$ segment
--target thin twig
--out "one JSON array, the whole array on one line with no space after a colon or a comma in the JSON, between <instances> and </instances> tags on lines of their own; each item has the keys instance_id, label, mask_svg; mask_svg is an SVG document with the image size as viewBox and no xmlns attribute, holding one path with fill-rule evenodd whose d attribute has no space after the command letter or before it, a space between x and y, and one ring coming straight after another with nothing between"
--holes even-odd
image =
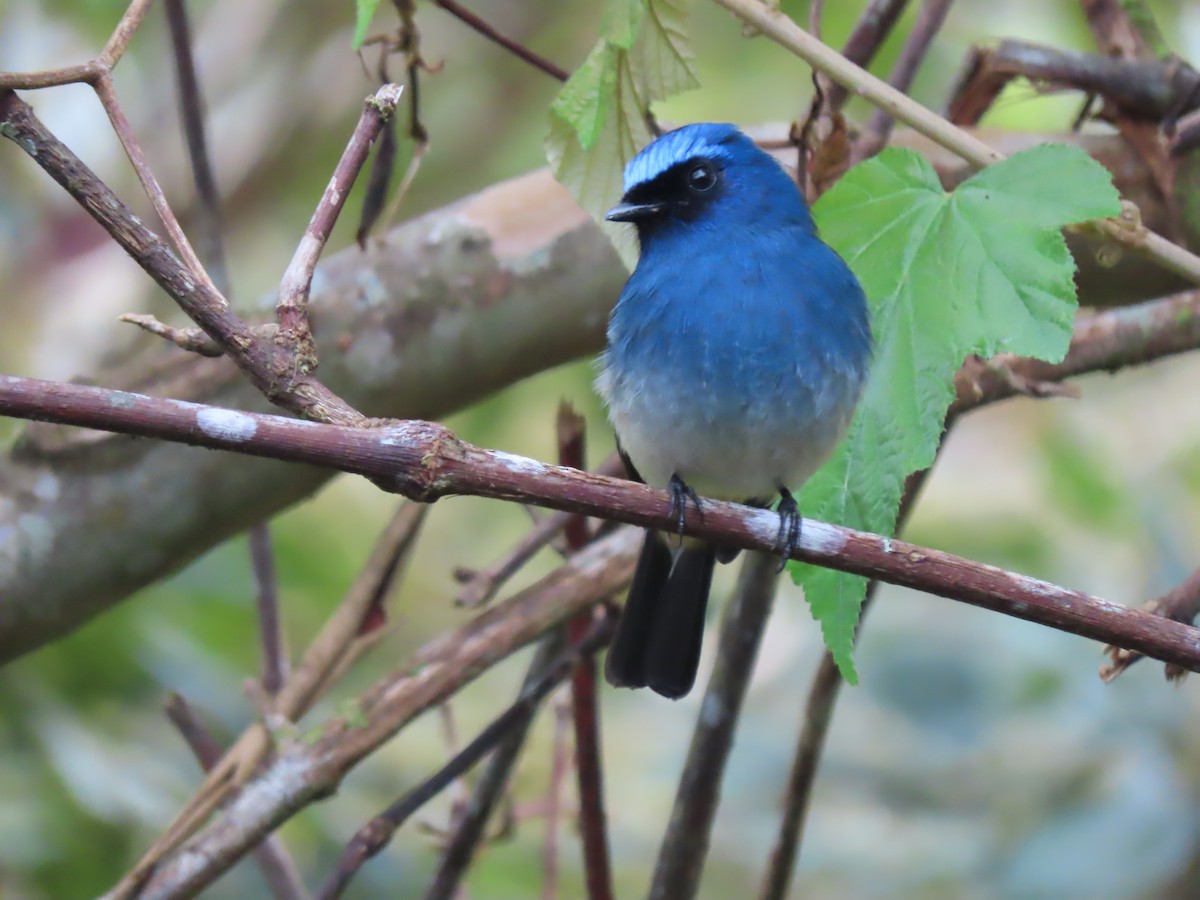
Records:
<instances>
[{"instance_id":1,"label":"thin twig","mask_svg":"<svg viewBox=\"0 0 1200 900\"><path fill-rule=\"evenodd\" d=\"M118 317L119 321L131 324L174 344L183 350L207 357L216 358L225 355L225 348L201 329L196 327L178 328L165 324L150 314L126 313Z\"/></svg>"},{"instance_id":2,"label":"thin twig","mask_svg":"<svg viewBox=\"0 0 1200 900\"><path fill-rule=\"evenodd\" d=\"M563 698L554 704L554 714L551 759L551 767L545 801L546 805L542 857L542 900L557 900L559 893L559 829L560 825L563 787L570 767L567 733L571 720L571 702Z\"/></svg>"},{"instance_id":3,"label":"thin twig","mask_svg":"<svg viewBox=\"0 0 1200 900\"><path fill-rule=\"evenodd\" d=\"M172 245L190 274L215 293L220 294L197 255L172 209L135 135L132 127L119 104L111 76L108 72L104 72L91 83L110 121L112 127L145 192L164 227Z\"/></svg>"},{"instance_id":4,"label":"thin twig","mask_svg":"<svg viewBox=\"0 0 1200 900\"><path fill-rule=\"evenodd\" d=\"M322 900L333 900L341 896L349 882L365 862L388 844L397 829L417 810L474 765L508 735L532 718L540 704L568 675L579 656L593 653L607 643L611 636L612 622L602 619L578 646L568 648L516 701L495 719L474 739L432 776L389 806L358 832L343 851L336 868L319 895Z\"/></svg>"},{"instance_id":5,"label":"thin twig","mask_svg":"<svg viewBox=\"0 0 1200 900\"><path fill-rule=\"evenodd\" d=\"M811 798L811 793L833 710L844 681L830 652L824 651L809 689L799 739L790 769L784 800L780 829L771 853L767 871L759 896L760 900L783 900L787 895L803 835ZM869 606L872 593L869 588L860 613L860 621Z\"/></svg>"},{"instance_id":6,"label":"thin twig","mask_svg":"<svg viewBox=\"0 0 1200 900\"><path fill-rule=\"evenodd\" d=\"M308 896L294 860L277 834L271 834L253 852L256 861L262 871L272 896L277 900L307 900ZM186 700L178 693L170 693L163 705L167 716L184 738L203 771L208 772L221 756L220 745L205 727Z\"/></svg>"},{"instance_id":7,"label":"thin twig","mask_svg":"<svg viewBox=\"0 0 1200 900\"><path fill-rule=\"evenodd\" d=\"M831 652L825 649L822 655L808 692L800 732L785 791L779 831L771 853L758 900L782 900L786 898L802 842L817 771L843 679ZM910 475L906 481L897 514L896 533L901 534L915 506L916 500L933 467ZM866 615L872 606L879 586L879 581L871 581L867 586L859 612L855 641L859 638ZM938 453L944 447L950 425L941 436Z\"/></svg>"},{"instance_id":8,"label":"thin twig","mask_svg":"<svg viewBox=\"0 0 1200 900\"><path fill-rule=\"evenodd\" d=\"M274 698L286 681L288 664L279 605L278 583L269 525L259 522L248 530L249 547L256 588L256 600L262 656L261 687L269 698Z\"/></svg>"},{"instance_id":9,"label":"thin twig","mask_svg":"<svg viewBox=\"0 0 1200 900\"><path fill-rule=\"evenodd\" d=\"M910 0L870 0L842 48L842 56L864 68L873 59L878 49L890 34L900 16ZM850 93L842 84L832 83L827 90L827 103L832 111L840 111Z\"/></svg>"},{"instance_id":10,"label":"thin twig","mask_svg":"<svg viewBox=\"0 0 1200 900\"><path fill-rule=\"evenodd\" d=\"M649 897L653 900L688 900L696 895L716 813L724 773L735 730L776 591L779 560L765 553L750 554L742 565L737 587L723 615L714 672L707 687L666 833L660 850Z\"/></svg>"},{"instance_id":11,"label":"thin twig","mask_svg":"<svg viewBox=\"0 0 1200 900\"><path fill-rule=\"evenodd\" d=\"M556 512L537 521L533 528L522 536L515 547L500 561L486 569L476 570L460 568L455 575L464 584L455 600L456 605L471 608L482 606L489 602L499 591L534 555L553 541L576 517L570 513ZM595 470L596 474L617 478L625 472L619 455L614 452Z\"/></svg>"},{"instance_id":12,"label":"thin twig","mask_svg":"<svg viewBox=\"0 0 1200 900\"><path fill-rule=\"evenodd\" d=\"M7 89L38 89L80 82L90 83L103 71L110 71L119 62L154 0L132 0L100 54L87 63L30 73L0 72L0 91Z\"/></svg>"},{"instance_id":13,"label":"thin twig","mask_svg":"<svg viewBox=\"0 0 1200 900\"><path fill-rule=\"evenodd\" d=\"M207 277L199 278L181 263L168 245L131 212L118 197L37 119L30 107L11 91L0 90L0 134L18 145L84 208L143 269L210 336L225 348L229 356L255 387L276 404L306 418L330 422L365 423L367 419L321 383L298 372L294 354L282 352L279 343L266 341L231 309L228 302Z\"/></svg>"},{"instance_id":14,"label":"thin twig","mask_svg":"<svg viewBox=\"0 0 1200 900\"><path fill-rule=\"evenodd\" d=\"M367 560L341 602L314 639L276 697L274 707L275 716L292 722L299 720L331 682L334 671L355 652L357 636L395 580L413 550L428 508L422 504L402 503L379 537ZM272 741L263 723L255 723L234 742L176 818L117 887L117 892L142 880L162 856L179 846L231 794L233 784L241 783L264 758Z\"/></svg>"},{"instance_id":15,"label":"thin twig","mask_svg":"<svg viewBox=\"0 0 1200 900\"><path fill-rule=\"evenodd\" d=\"M435 4L462 21L478 33L507 50L527 63L560 81L566 81L569 76L568 72L537 54L517 41L503 36L484 20L462 6L455 0L434 0Z\"/></svg>"},{"instance_id":16,"label":"thin twig","mask_svg":"<svg viewBox=\"0 0 1200 900\"><path fill-rule=\"evenodd\" d=\"M1185 580L1167 593L1144 604L1142 610L1174 621L1191 624L1200 613L1200 569L1197 569ZM1110 682L1127 669L1143 658L1143 654L1110 645L1104 649L1110 658L1110 663L1101 667L1100 676L1106 682ZM1179 680L1186 674L1185 670L1169 664L1166 668L1166 675L1169 680Z\"/></svg>"},{"instance_id":17,"label":"thin twig","mask_svg":"<svg viewBox=\"0 0 1200 900\"><path fill-rule=\"evenodd\" d=\"M604 801L596 662L591 657L581 656L573 670L571 678L572 715L576 753L576 768L580 810L580 826L588 900L610 900L613 896ZM585 468L585 420L564 403L559 406L557 425L559 460L562 465L581 469ZM582 641L592 628L596 614L604 615L602 608L598 606L582 612L568 620L566 627L568 641L574 646ZM585 518L576 514L566 523L565 532L568 546L573 552L583 549L590 539Z\"/></svg>"},{"instance_id":18,"label":"thin twig","mask_svg":"<svg viewBox=\"0 0 1200 900\"><path fill-rule=\"evenodd\" d=\"M740 18L836 81L843 84L883 110L893 119L904 122L936 143L952 151L974 166L984 168L1004 159L1002 154L844 58L838 53L815 39L778 8L760 0L714 0ZM1108 237L1135 251L1144 253L1165 268L1195 283L1200 283L1200 257L1145 228L1134 205L1125 199L1123 213L1119 218L1099 220L1090 223Z\"/></svg>"},{"instance_id":19,"label":"thin twig","mask_svg":"<svg viewBox=\"0 0 1200 900\"><path fill-rule=\"evenodd\" d=\"M313 275L320 256L353 184L367 158L371 146L394 113L402 92L402 86L387 83L365 102L362 114L288 266L281 281L276 310L279 332L278 339L293 345L297 354L297 364L304 373L315 370L317 359L307 315L307 303Z\"/></svg>"},{"instance_id":20,"label":"thin twig","mask_svg":"<svg viewBox=\"0 0 1200 900\"><path fill-rule=\"evenodd\" d=\"M888 82L895 89L906 94L911 86L917 70L927 54L934 38L943 25L953 0L926 0L919 12L913 27L889 75ZM864 159L874 155L887 143L895 120L881 108L876 108L864 130L864 135L855 145L855 160Z\"/></svg>"},{"instance_id":21,"label":"thin twig","mask_svg":"<svg viewBox=\"0 0 1200 900\"><path fill-rule=\"evenodd\" d=\"M452 900L484 835L487 823L501 798L529 733L533 721L531 717L513 729L493 753L468 802L447 841L438 870L425 896L425 900ZM527 693L543 678L546 671L561 654L566 645L562 629L554 629L541 641L529 665L519 696Z\"/></svg>"},{"instance_id":22,"label":"thin twig","mask_svg":"<svg viewBox=\"0 0 1200 900\"><path fill-rule=\"evenodd\" d=\"M226 256L219 193L209 151L203 99L195 64L186 0L166 0L165 7L176 72L181 119L194 182L197 191L199 218L198 224L200 255L214 283L226 296L230 296L231 283Z\"/></svg>"},{"instance_id":23,"label":"thin twig","mask_svg":"<svg viewBox=\"0 0 1200 900\"><path fill-rule=\"evenodd\" d=\"M159 218L163 223L172 244L191 276L218 294L169 205L119 104L112 81L112 71L125 52L153 0L133 0L100 54L84 65L32 73L0 73L0 94L7 89L33 89L82 82L92 87L106 113L122 147Z\"/></svg>"}]
</instances>

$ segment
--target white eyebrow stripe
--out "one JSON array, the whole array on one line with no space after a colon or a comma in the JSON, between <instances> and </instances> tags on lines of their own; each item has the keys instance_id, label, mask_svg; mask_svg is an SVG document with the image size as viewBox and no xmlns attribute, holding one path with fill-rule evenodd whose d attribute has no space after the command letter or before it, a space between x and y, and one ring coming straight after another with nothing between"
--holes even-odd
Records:
<instances>
[{"instance_id":1,"label":"white eyebrow stripe","mask_svg":"<svg viewBox=\"0 0 1200 900\"><path fill-rule=\"evenodd\" d=\"M624 191L628 192L637 186L653 180L674 166L693 158L731 158L728 148L721 144L710 142L702 132L685 127L665 135L647 146L627 164L624 175Z\"/></svg>"}]
</instances>

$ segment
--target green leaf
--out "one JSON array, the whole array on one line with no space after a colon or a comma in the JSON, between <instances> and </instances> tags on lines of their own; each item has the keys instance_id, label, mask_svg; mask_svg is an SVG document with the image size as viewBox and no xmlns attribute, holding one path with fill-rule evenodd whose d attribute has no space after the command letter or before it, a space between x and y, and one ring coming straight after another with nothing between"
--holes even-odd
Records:
<instances>
[{"instance_id":1,"label":"green leaf","mask_svg":"<svg viewBox=\"0 0 1200 900\"><path fill-rule=\"evenodd\" d=\"M953 376L967 354L993 355L1004 352L1058 361L1067 351L1075 308L1074 265L1060 231L1064 225L1119 214L1119 198L1108 173L1078 148L1047 144L1024 151L979 173L947 195L930 165L915 152L891 149L849 171L813 208L824 239L842 255L860 280L871 303L876 349L871 377L847 436L832 459L805 485L800 500L806 516L885 535L893 534L905 477L932 465L953 391ZM827 644L847 682L856 683L851 645L867 580L820 568L796 565L792 573L802 584Z\"/></svg>"},{"instance_id":2,"label":"green leaf","mask_svg":"<svg viewBox=\"0 0 1200 900\"><path fill-rule=\"evenodd\" d=\"M565 84L550 106L553 115L573 128L583 151L591 150L596 144L610 108L614 103L617 84L617 62L619 50L603 38L596 45L582 64Z\"/></svg>"},{"instance_id":3,"label":"green leaf","mask_svg":"<svg viewBox=\"0 0 1200 900\"><path fill-rule=\"evenodd\" d=\"M356 23L352 46L355 51L359 50L363 45L371 22L381 0L356 0Z\"/></svg>"},{"instance_id":4,"label":"green leaf","mask_svg":"<svg viewBox=\"0 0 1200 900\"><path fill-rule=\"evenodd\" d=\"M598 221L622 194L622 173L625 165L651 138L645 115L652 102L697 85L686 37L686 0L608 0L603 21L603 36L552 103L545 149L556 178L568 188L581 205ZM625 232L605 226L627 265L632 266L637 252L631 243L620 241Z\"/></svg>"},{"instance_id":5,"label":"green leaf","mask_svg":"<svg viewBox=\"0 0 1200 900\"><path fill-rule=\"evenodd\" d=\"M603 12L601 29L605 39L611 44L621 49L628 50L634 45L642 20L647 9L646 0L609 0Z\"/></svg>"}]
</instances>

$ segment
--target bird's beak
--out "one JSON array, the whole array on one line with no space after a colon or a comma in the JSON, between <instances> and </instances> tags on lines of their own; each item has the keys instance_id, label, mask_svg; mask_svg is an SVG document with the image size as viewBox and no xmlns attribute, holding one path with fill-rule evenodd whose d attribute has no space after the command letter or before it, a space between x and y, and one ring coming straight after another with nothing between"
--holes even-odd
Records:
<instances>
[{"instance_id":1,"label":"bird's beak","mask_svg":"<svg viewBox=\"0 0 1200 900\"><path fill-rule=\"evenodd\" d=\"M605 215L605 220L613 222L635 222L645 219L658 213L666 206L662 203L646 203L642 204L622 202L608 211Z\"/></svg>"}]
</instances>

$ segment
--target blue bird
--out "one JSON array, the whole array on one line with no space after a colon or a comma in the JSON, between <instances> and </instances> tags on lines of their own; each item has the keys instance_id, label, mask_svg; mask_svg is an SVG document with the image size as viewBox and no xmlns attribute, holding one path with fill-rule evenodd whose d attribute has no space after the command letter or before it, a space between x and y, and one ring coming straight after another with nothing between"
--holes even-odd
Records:
<instances>
[{"instance_id":1,"label":"blue bird","mask_svg":"<svg viewBox=\"0 0 1200 900\"><path fill-rule=\"evenodd\" d=\"M819 238L805 200L784 168L731 124L693 124L665 134L644 148L625 168L623 199L605 218L636 225L641 256L612 313L598 382L630 476L671 492L673 512L682 527L684 506L701 495L764 506L780 496L780 545L786 555L798 545L801 518L790 489L797 489L825 460L846 430L866 379L871 353L871 335L863 289L842 259ZM671 699L685 695L695 682L714 561L730 561L737 552L692 540L669 542L656 532L648 532L606 665L606 679L616 686L645 687Z\"/></svg>"}]
</instances>

